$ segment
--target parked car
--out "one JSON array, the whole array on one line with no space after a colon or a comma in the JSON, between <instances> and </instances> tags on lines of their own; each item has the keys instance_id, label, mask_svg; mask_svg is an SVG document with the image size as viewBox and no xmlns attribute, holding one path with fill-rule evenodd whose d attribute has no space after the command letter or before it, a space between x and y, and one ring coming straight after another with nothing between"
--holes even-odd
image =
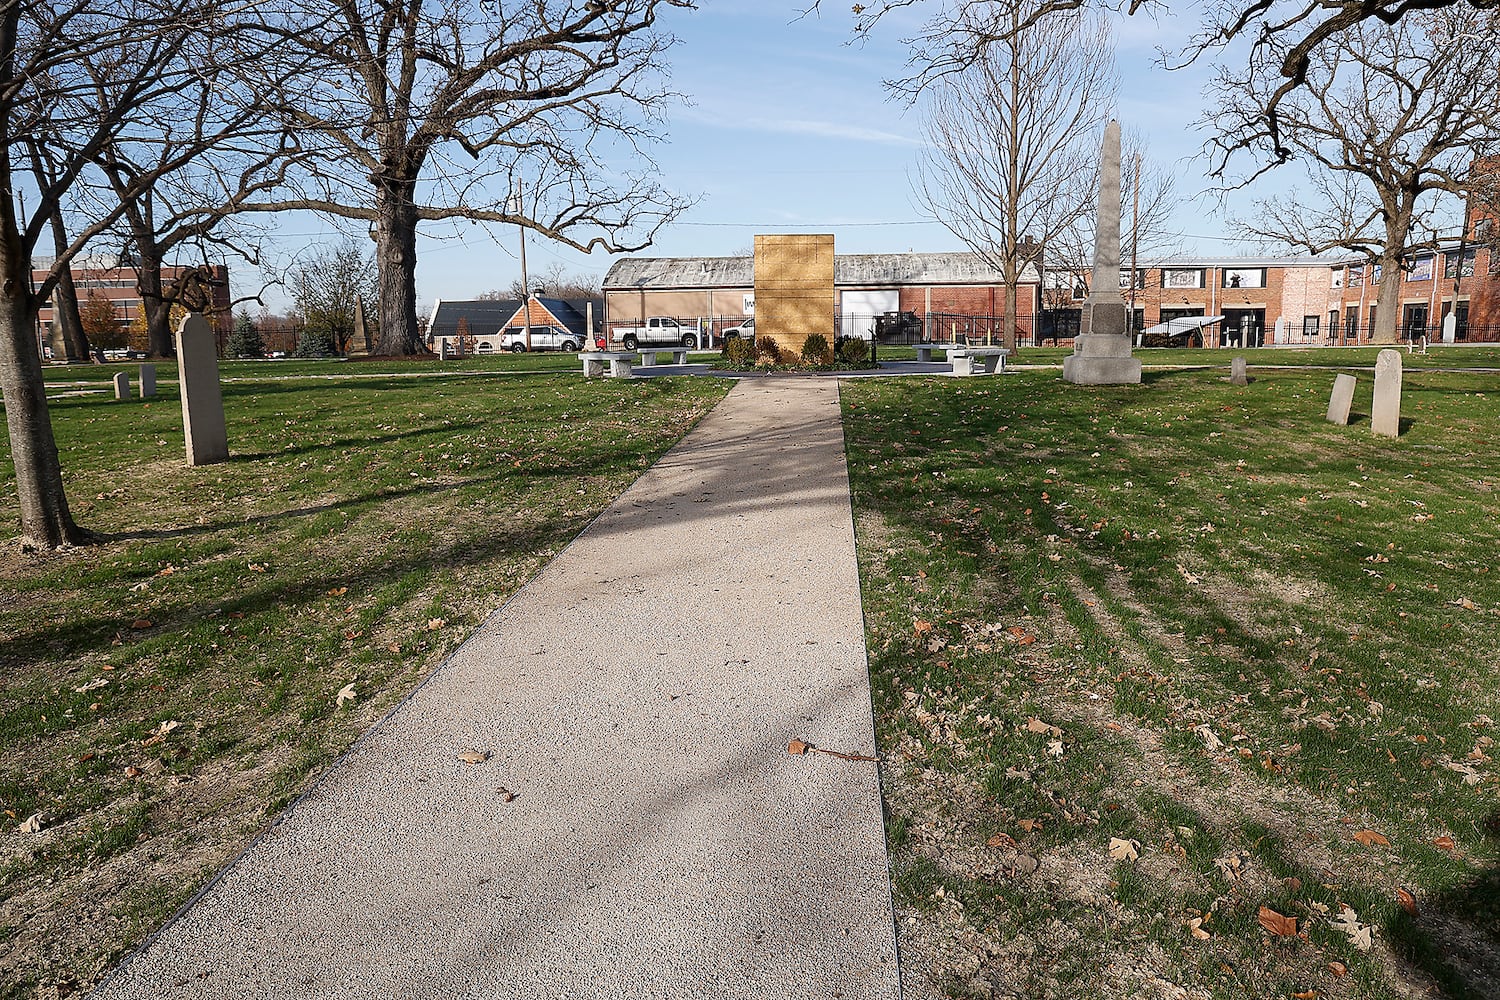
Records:
<instances>
[{"instance_id":1,"label":"parked car","mask_svg":"<svg viewBox=\"0 0 1500 1000\"><path fill-rule=\"evenodd\" d=\"M726 340L736 338L753 339L755 334L755 317L750 317L738 325L722 330L722 337Z\"/></svg>"},{"instance_id":2,"label":"parked car","mask_svg":"<svg viewBox=\"0 0 1500 1000\"><path fill-rule=\"evenodd\" d=\"M613 337L624 345L626 350L635 350L641 346L659 345L664 346L680 346L686 348L698 348L701 331L696 327L682 325L675 317L648 317L643 325L617 328L613 332Z\"/></svg>"},{"instance_id":3,"label":"parked car","mask_svg":"<svg viewBox=\"0 0 1500 1000\"><path fill-rule=\"evenodd\" d=\"M532 326L529 350L538 351L554 351L573 352L579 350L581 338L566 328L547 326ZM528 350L526 334L524 328L508 328L501 336L501 348L516 353L522 353Z\"/></svg>"}]
</instances>

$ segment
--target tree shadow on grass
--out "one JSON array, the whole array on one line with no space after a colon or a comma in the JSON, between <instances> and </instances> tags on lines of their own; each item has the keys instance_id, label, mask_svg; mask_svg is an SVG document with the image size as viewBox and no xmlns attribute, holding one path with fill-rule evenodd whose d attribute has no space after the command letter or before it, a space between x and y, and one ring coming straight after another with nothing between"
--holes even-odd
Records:
<instances>
[{"instance_id":1,"label":"tree shadow on grass","mask_svg":"<svg viewBox=\"0 0 1500 1000\"><path fill-rule=\"evenodd\" d=\"M240 453L231 453L229 460L231 464L252 462L276 457L382 444L434 435L447 435L480 428L487 425L478 419L465 422L421 427L405 431L372 436L348 437L326 442L309 442L305 444L289 446L281 450Z\"/></svg>"},{"instance_id":2,"label":"tree shadow on grass","mask_svg":"<svg viewBox=\"0 0 1500 1000\"><path fill-rule=\"evenodd\" d=\"M1441 995L1452 1000L1483 1000L1500 996L1500 870L1490 866L1465 885L1416 900L1416 914L1398 908L1384 929L1404 966L1424 977L1429 977L1441 985ZM1481 827L1492 850L1500 844L1500 810L1491 814Z\"/></svg>"}]
</instances>

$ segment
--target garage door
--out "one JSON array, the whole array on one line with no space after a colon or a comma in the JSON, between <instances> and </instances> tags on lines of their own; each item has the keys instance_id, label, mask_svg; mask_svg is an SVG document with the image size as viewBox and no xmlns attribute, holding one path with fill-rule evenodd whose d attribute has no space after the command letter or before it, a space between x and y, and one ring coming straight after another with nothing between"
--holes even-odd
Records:
<instances>
[{"instance_id":1,"label":"garage door","mask_svg":"<svg viewBox=\"0 0 1500 1000\"><path fill-rule=\"evenodd\" d=\"M842 336L855 336L871 339L875 317L886 312L893 312L899 310L899 290L880 290L876 291L842 291L840 297L840 331Z\"/></svg>"}]
</instances>

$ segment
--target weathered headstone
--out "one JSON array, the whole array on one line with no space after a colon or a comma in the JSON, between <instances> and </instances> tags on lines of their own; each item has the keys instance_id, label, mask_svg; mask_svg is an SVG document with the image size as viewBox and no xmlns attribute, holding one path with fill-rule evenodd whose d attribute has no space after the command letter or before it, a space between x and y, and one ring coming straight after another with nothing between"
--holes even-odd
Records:
<instances>
[{"instance_id":1,"label":"weathered headstone","mask_svg":"<svg viewBox=\"0 0 1500 1000\"><path fill-rule=\"evenodd\" d=\"M156 366L152 364L141 364L139 368L139 381L140 395L143 399L154 397L156 393Z\"/></svg>"},{"instance_id":2,"label":"weathered headstone","mask_svg":"<svg viewBox=\"0 0 1500 1000\"><path fill-rule=\"evenodd\" d=\"M1456 340L1456 315L1451 312L1443 318L1442 327L1442 339L1444 343L1454 343Z\"/></svg>"},{"instance_id":3,"label":"weathered headstone","mask_svg":"<svg viewBox=\"0 0 1500 1000\"><path fill-rule=\"evenodd\" d=\"M1079 336L1075 338L1074 353L1064 358L1063 379L1075 384L1138 384L1141 380L1141 362L1131 354L1127 306L1119 291L1121 265L1120 242L1120 125L1112 119L1107 126L1101 151L1101 172L1098 217L1090 294L1083 304Z\"/></svg>"},{"instance_id":4,"label":"weathered headstone","mask_svg":"<svg viewBox=\"0 0 1500 1000\"><path fill-rule=\"evenodd\" d=\"M452 358L450 345L448 339L445 337L439 339L440 349L440 360L446 361Z\"/></svg>"},{"instance_id":5,"label":"weathered headstone","mask_svg":"<svg viewBox=\"0 0 1500 1000\"><path fill-rule=\"evenodd\" d=\"M119 372L114 375L113 382L116 400L125 400L130 398L130 386L128 374L124 372Z\"/></svg>"},{"instance_id":6,"label":"weathered headstone","mask_svg":"<svg viewBox=\"0 0 1500 1000\"><path fill-rule=\"evenodd\" d=\"M206 319L199 313L190 313L175 332L187 457L189 465L204 465L226 460L229 455L214 335Z\"/></svg>"},{"instance_id":7,"label":"weathered headstone","mask_svg":"<svg viewBox=\"0 0 1500 1000\"><path fill-rule=\"evenodd\" d=\"M1356 377L1348 374L1339 374L1335 380L1326 417L1329 422L1340 425L1347 425L1356 384Z\"/></svg>"},{"instance_id":8,"label":"weathered headstone","mask_svg":"<svg viewBox=\"0 0 1500 1000\"><path fill-rule=\"evenodd\" d=\"M1242 357L1235 357L1232 361L1231 366L1230 383L1239 386L1248 385L1248 380L1246 366L1246 360Z\"/></svg>"},{"instance_id":9,"label":"weathered headstone","mask_svg":"<svg viewBox=\"0 0 1500 1000\"><path fill-rule=\"evenodd\" d=\"M93 363L101 365L107 362L106 361L103 349L95 348L92 355Z\"/></svg>"},{"instance_id":10,"label":"weathered headstone","mask_svg":"<svg viewBox=\"0 0 1500 1000\"><path fill-rule=\"evenodd\" d=\"M1371 423L1373 432L1378 435L1393 437L1399 436L1402 377L1403 366L1400 352L1391 348L1379 351L1376 363Z\"/></svg>"}]
</instances>

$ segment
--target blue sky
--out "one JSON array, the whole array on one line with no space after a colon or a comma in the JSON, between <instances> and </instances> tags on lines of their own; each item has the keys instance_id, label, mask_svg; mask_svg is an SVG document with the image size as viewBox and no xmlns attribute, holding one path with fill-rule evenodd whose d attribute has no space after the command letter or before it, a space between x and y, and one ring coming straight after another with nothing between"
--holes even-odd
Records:
<instances>
[{"instance_id":1,"label":"blue sky","mask_svg":"<svg viewBox=\"0 0 1500 1000\"><path fill-rule=\"evenodd\" d=\"M729 255L749 246L757 232L833 232L839 253L960 250L964 247L940 225L924 219L911 194L910 178L919 146L918 115L887 94L881 80L899 72L908 52L900 41L916 25L913 16L894 17L866 42L851 44L849 3L827 0L821 16L798 17L799 0L705 0L700 11L663 19L683 42L669 53L673 86L692 101L671 113L669 141L655 150L663 181L677 191L702 197L696 207L660 235L648 256ZM1155 66L1158 46L1176 49L1192 24L1139 16L1120 19L1115 37L1123 82L1118 112L1123 125L1145 136L1151 156L1175 170L1184 201L1177 214L1185 251L1218 255L1255 250L1232 242L1213 202L1191 199L1208 186L1202 164L1191 159L1203 140L1190 126L1200 115L1207 66L1168 72ZM419 241L418 294L424 307L437 298L462 298L509 285L520 273L514 227L428 226ZM601 252L586 257L531 235L528 239L528 265L538 273L560 260L568 270L604 274L612 259ZM286 246L339 238L333 225L302 219ZM1230 208L1248 212L1248 197L1240 194Z\"/></svg>"}]
</instances>

